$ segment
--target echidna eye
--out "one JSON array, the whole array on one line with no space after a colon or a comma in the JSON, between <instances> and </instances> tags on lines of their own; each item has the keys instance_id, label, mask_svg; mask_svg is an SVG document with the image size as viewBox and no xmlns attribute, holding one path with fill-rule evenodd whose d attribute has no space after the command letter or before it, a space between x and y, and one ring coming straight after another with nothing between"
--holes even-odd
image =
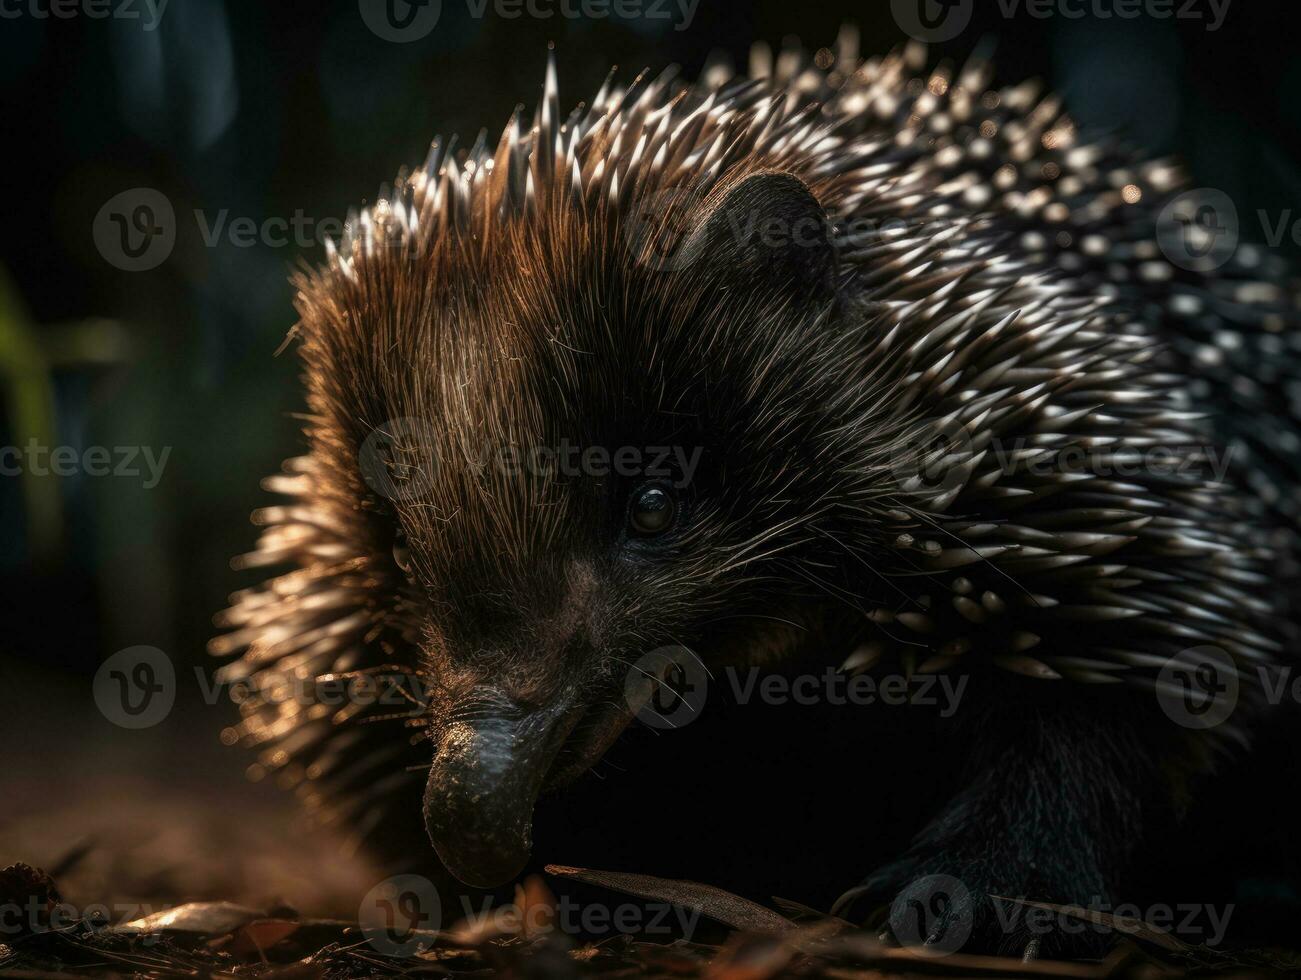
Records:
<instances>
[{"instance_id":1,"label":"echidna eye","mask_svg":"<svg viewBox=\"0 0 1301 980\"><path fill-rule=\"evenodd\" d=\"M396 534L392 548L392 556L395 563L404 573L410 574L412 569L410 552L405 532L399 530Z\"/></svg>"},{"instance_id":2,"label":"echidna eye","mask_svg":"<svg viewBox=\"0 0 1301 980\"><path fill-rule=\"evenodd\" d=\"M676 501L669 490L660 485L650 485L640 488L634 492L630 503L628 519L633 531L643 535L653 535L661 533L672 525L677 509Z\"/></svg>"}]
</instances>

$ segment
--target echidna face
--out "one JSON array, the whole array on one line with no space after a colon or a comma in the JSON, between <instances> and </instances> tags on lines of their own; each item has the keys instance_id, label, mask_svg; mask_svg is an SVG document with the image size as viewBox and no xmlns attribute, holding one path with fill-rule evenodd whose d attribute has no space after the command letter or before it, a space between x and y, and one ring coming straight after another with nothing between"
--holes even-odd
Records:
<instances>
[{"instance_id":1,"label":"echidna face","mask_svg":"<svg viewBox=\"0 0 1301 980\"><path fill-rule=\"evenodd\" d=\"M467 883L492 886L517 874L529 854L532 805L542 787L583 772L630 720L623 690L630 666L654 648L677 643L709 655L725 621L732 646L745 641L746 625L799 591L793 556L809 543L809 502L829 499L835 481L833 460L812 466L825 420L826 371L810 370L809 345L827 342L820 328L834 301L834 262L828 240L762 242L736 231L799 218L826 227L821 211L805 186L790 176L759 173L706 203L668 263L644 262L622 230L570 215L541 230L522 224L489 252L447 248L425 268L397 260L380 275L333 293L330 319L314 323L305 348L316 410L330 422L315 435L316 450L349 468L375 564L391 584L391 616L419 646L421 667L431 683L431 733L436 749L425 796L425 823L444 864Z\"/></svg>"}]
</instances>

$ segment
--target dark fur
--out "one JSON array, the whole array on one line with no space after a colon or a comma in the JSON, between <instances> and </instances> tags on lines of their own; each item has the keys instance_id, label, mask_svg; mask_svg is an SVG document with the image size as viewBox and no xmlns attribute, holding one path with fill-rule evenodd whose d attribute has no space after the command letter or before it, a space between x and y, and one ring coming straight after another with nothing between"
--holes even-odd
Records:
<instances>
[{"instance_id":1,"label":"dark fur","mask_svg":"<svg viewBox=\"0 0 1301 980\"><path fill-rule=\"evenodd\" d=\"M1250 671L1279 657L1290 630L1286 595L1259 588L1291 570L1293 487L1262 497L1251 473L1294 471L1297 463L1250 436L1232 486L1213 485L1204 461L1181 473L1080 479L996 470L988 440L1036 439L1049 454L1098 443L1103 454L1156 444L1193 456L1224 436L1189 412L1189 329L1179 318L1141 316L1140 296L1168 296L1175 286L1126 275L1103 298L1097 256L1070 263L1027 244L1023 231L1063 227L1000 198L979 208L945 183L966 169L989 180L1006 159L1008 118L979 110L957 145L967 147L981 118L1000 119L993 159L945 161L943 141L890 142L927 98L898 57L862 68L904 102L886 119L842 114L833 97L821 116L777 111L760 88L714 97L739 106L715 142L737 149L692 161L690 147L708 148L712 123L649 147L615 190L610 176L673 93L668 86L598 97L576 146L549 159L558 117L549 89L536 145L509 128L487 179L480 151L468 173L441 158L392 198L421 216L418 233L377 209L339 261L299 280L310 452L275 484L299 502L266 515L273 527L255 560L301 566L235 605L222 652L248 646L239 673L289 666L307 676L392 665L430 683L412 724L437 738L450 721L475 713L462 698L488 682L512 704L545 704L567 690L590 708L569 737L603 746L617 730L627 664L653 647L684 642L712 664L812 658L861 666L894 656L909 670L965 670L980 678L981 701L965 706L972 733L968 780L899 862L871 875L859 899L887 901L923 874L957 876L975 895L975 948L1015 946L992 915L991 893L1062 902L1111 901L1151 815L1179 809L1230 733L1241 738L1260 700ZM580 446L703 446L681 525L664 539L640 540L626 531L627 480L505 477L490 461L501 447L557 446L566 440ZM422 743L400 734L343 744L326 718L291 718L255 698L237 735L273 747L293 737L306 744L276 759L375 822ZM1049 159L1082 184L1076 198L1108 201L1094 233L1137 237L1180 184L1160 169L1113 157L1145 191L1141 208L1110 200L1104 155L1075 164L1036 134L1068 128L1054 108L1004 89L1000 109L1029 129L1037 151L1018 171L1023 182ZM1160 714L1151 686L1166 659L1202 642L1224 648L1244 672L1244 702L1232 724L1207 734L1180 729ZM393 502L369 487L357 459L367 441L398 419L420 419L418 438L400 432L386 472L422 492ZM907 481L919 445L948 444L962 430L941 491ZM860 219L908 221L906 233L849 240L845 224ZM816 233L798 244L763 242L757 230L802 222ZM404 577L389 553L399 528L409 540L413 573ZM592 758L561 754L556 781L576 775ZM957 83L941 72L926 83L955 104ZM1225 402L1232 374L1202 390L1209 403ZM1291 297L1252 316L1295 319ZM694 89L675 111L683 118L707 93ZM784 142L757 137L767 124L790 134ZM842 142L816 149L819 125Z\"/></svg>"}]
</instances>

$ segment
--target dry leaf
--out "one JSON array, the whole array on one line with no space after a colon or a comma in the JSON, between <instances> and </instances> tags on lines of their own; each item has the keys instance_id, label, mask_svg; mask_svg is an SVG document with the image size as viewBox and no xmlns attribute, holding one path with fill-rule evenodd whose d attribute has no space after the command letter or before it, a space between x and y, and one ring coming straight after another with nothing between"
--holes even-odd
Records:
<instances>
[{"instance_id":1,"label":"dry leaf","mask_svg":"<svg viewBox=\"0 0 1301 980\"><path fill-rule=\"evenodd\" d=\"M648 899L661 901L677 906L693 909L714 920L743 931L765 934L780 934L796 928L795 924L775 911L715 887L695 882L660 878L644 875L547 865L547 872Z\"/></svg>"},{"instance_id":2,"label":"dry leaf","mask_svg":"<svg viewBox=\"0 0 1301 980\"><path fill-rule=\"evenodd\" d=\"M265 912L228 902L195 902L154 913L113 928L112 932L129 934L171 931L201 934L213 938L230 933L251 922L265 918Z\"/></svg>"},{"instance_id":3,"label":"dry leaf","mask_svg":"<svg viewBox=\"0 0 1301 980\"><path fill-rule=\"evenodd\" d=\"M261 919L246 924L235 931L224 948L233 955L241 959L250 960L264 960L266 951L299 930L301 924L296 921L281 919Z\"/></svg>"}]
</instances>

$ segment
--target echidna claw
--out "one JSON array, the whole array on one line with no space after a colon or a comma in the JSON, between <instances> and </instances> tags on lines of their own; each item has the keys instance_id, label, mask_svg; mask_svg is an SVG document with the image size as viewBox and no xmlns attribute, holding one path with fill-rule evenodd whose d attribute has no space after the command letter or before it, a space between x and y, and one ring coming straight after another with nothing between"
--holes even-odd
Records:
<instances>
[{"instance_id":1,"label":"echidna claw","mask_svg":"<svg viewBox=\"0 0 1301 980\"><path fill-rule=\"evenodd\" d=\"M1041 947L1041 940L1037 937L1029 940L1024 949L1022 955L1022 962L1028 963L1036 960L1039 958Z\"/></svg>"}]
</instances>

